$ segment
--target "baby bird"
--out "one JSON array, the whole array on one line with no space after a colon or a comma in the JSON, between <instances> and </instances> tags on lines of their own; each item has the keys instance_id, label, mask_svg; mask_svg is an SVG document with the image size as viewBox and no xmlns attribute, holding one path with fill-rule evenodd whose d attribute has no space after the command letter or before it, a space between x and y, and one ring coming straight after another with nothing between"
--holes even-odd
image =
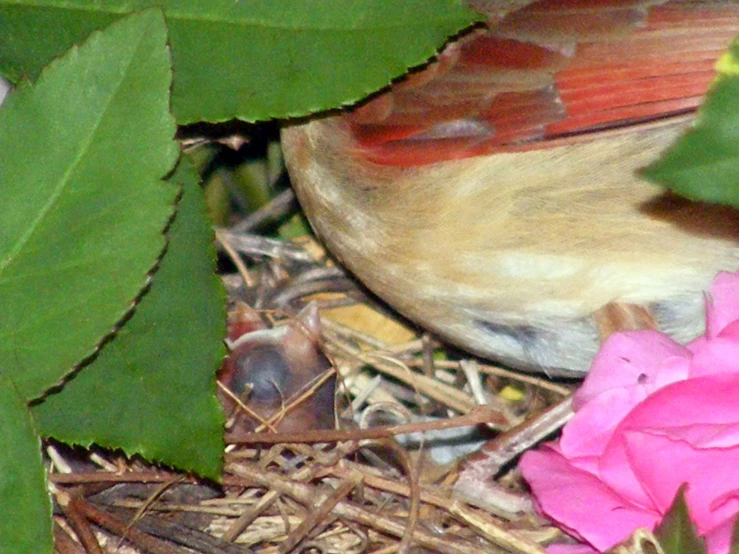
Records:
<instances>
[{"instance_id":1,"label":"baby bird","mask_svg":"<svg viewBox=\"0 0 739 554\"><path fill-rule=\"evenodd\" d=\"M320 319L316 306L310 303L294 317L275 327L268 327L258 312L244 304L239 304L229 318L229 339L231 351L218 374L220 399L228 416L227 427L233 433L248 433L261 429L289 432L301 432L315 429L334 428L335 375L331 370L331 364L317 344L320 333Z\"/></svg>"},{"instance_id":2,"label":"baby bird","mask_svg":"<svg viewBox=\"0 0 739 554\"><path fill-rule=\"evenodd\" d=\"M408 317L462 348L522 369L569 375L585 373L599 344L594 314L610 303L634 304L646 308L661 329L684 342L702 332L704 292L717 271L739 269L739 214L732 209L690 202L666 193L636 175L636 170L652 162L686 127L714 75L713 65L739 30L739 2L626 0L470 0L470 4L486 16L488 25L447 46L433 62L352 111L284 128L282 138L286 161L298 198L314 229L339 260L380 297Z\"/></svg>"}]
</instances>

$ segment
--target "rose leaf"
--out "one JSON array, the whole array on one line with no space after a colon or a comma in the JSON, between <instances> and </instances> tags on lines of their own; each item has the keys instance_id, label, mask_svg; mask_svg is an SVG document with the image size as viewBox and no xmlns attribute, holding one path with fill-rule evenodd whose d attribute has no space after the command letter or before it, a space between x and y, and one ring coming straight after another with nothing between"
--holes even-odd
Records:
<instances>
[{"instance_id":1,"label":"rose leaf","mask_svg":"<svg viewBox=\"0 0 739 554\"><path fill-rule=\"evenodd\" d=\"M691 519L685 496L686 485L682 485L678 491L672 504L666 513L662 521L655 530L654 534L661 546L665 554L706 554L704 542L697 534L694 523Z\"/></svg>"},{"instance_id":2,"label":"rose leaf","mask_svg":"<svg viewBox=\"0 0 739 554\"><path fill-rule=\"evenodd\" d=\"M104 32L95 32L82 46L75 46L41 72L35 84L24 82L6 99L0 112L0 340L0 366L26 400L35 398L56 384L84 358L91 355L127 313L145 284L166 243L163 231L171 217L178 187L162 180L172 168L178 156L174 121L168 110L171 68L165 23L159 10L150 10L116 23ZM9 37L3 28L3 43Z\"/></svg>"},{"instance_id":3,"label":"rose leaf","mask_svg":"<svg viewBox=\"0 0 739 554\"><path fill-rule=\"evenodd\" d=\"M656 162L640 171L643 176L677 193L690 199L739 207L739 40L736 40L717 66L719 73L711 88L692 128L681 137Z\"/></svg>"},{"instance_id":4,"label":"rose leaf","mask_svg":"<svg viewBox=\"0 0 739 554\"><path fill-rule=\"evenodd\" d=\"M213 122L234 119L249 121L298 116L356 102L435 54L451 34L458 33L480 17L456 0L334 0L325 3L312 0L252 0L244 3L231 0L66 0L0 0L0 28L4 29L0 47L0 73L15 83L25 74L35 76L46 63L97 28L105 26L127 12L153 5L163 8L170 31L175 73L172 104L179 124L203 120Z\"/></svg>"},{"instance_id":5,"label":"rose leaf","mask_svg":"<svg viewBox=\"0 0 739 554\"><path fill-rule=\"evenodd\" d=\"M129 456L134 453L215 479L220 476L223 446L223 414L215 395L215 374L225 355L225 295L220 280L214 275L215 253L212 243L213 233L205 215L205 205L197 174L187 160L182 160L172 179L185 187L177 215L169 231L170 241L150 290L144 295L131 318L94 361L66 384L60 393L50 396L33 408L41 432L67 442L88 446L93 442L99 445L122 448Z\"/></svg>"},{"instance_id":6,"label":"rose leaf","mask_svg":"<svg viewBox=\"0 0 739 554\"><path fill-rule=\"evenodd\" d=\"M0 512L3 516L0 520L0 551L21 554L30 553L51 554L53 550L51 523L52 509L47 489L45 472L41 455L41 442L35 430L31 416L24 400L18 393L11 380L0 372L0 453Z\"/></svg>"}]
</instances>

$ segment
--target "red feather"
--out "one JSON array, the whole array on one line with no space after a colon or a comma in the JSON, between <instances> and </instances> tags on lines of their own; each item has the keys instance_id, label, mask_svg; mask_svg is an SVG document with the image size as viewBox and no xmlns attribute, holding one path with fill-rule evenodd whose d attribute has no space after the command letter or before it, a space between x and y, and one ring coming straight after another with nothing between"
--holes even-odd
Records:
<instances>
[{"instance_id":1,"label":"red feather","mask_svg":"<svg viewBox=\"0 0 739 554\"><path fill-rule=\"evenodd\" d=\"M739 30L739 4L683 1L663 5L659 2L603 0L544 0L503 15L495 2L474 4L490 17L488 26L448 46L436 61L349 115L355 139L365 160L384 165L413 166L491 153L551 139L650 121L693 110L698 106L713 77L715 61Z\"/></svg>"}]
</instances>

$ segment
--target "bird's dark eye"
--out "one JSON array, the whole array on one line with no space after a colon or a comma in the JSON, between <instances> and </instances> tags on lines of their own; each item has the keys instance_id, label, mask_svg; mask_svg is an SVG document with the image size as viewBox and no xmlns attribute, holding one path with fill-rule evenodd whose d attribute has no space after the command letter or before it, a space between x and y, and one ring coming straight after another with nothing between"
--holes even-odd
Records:
<instances>
[{"instance_id":1,"label":"bird's dark eye","mask_svg":"<svg viewBox=\"0 0 739 554\"><path fill-rule=\"evenodd\" d=\"M233 393L240 396L247 386L251 387L250 399L257 401L267 401L281 397L285 390L290 374L290 369L282 354L278 349L271 346L259 346L251 349L239 356L236 362L236 369L230 387Z\"/></svg>"}]
</instances>

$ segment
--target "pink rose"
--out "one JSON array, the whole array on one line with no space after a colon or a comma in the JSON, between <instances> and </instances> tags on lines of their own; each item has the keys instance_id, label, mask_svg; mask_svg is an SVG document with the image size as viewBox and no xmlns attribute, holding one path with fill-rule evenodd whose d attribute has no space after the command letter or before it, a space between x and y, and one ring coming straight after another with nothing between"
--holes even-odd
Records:
<instances>
[{"instance_id":1,"label":"pink rose","mask_svg":"<svg viewBox=\"0 0 739 554\"><path fill-rule=\"evenodd\" d=\"M519 467L530 485L540 511L594 551L602 552L626 538L638 527L654 528L669 508L681 484L688 483L686 498L692 517L711 554L727 553L734 519L739 510L739 274L721 273L714 280L706 307L706 334L684 347L656 330L616 333L603 344L584 383L572 399L576 414L563 430L561 439L523 455ZM553 545L549 552L583 553L583 546Z\"/></svg>"}]
</instances>

